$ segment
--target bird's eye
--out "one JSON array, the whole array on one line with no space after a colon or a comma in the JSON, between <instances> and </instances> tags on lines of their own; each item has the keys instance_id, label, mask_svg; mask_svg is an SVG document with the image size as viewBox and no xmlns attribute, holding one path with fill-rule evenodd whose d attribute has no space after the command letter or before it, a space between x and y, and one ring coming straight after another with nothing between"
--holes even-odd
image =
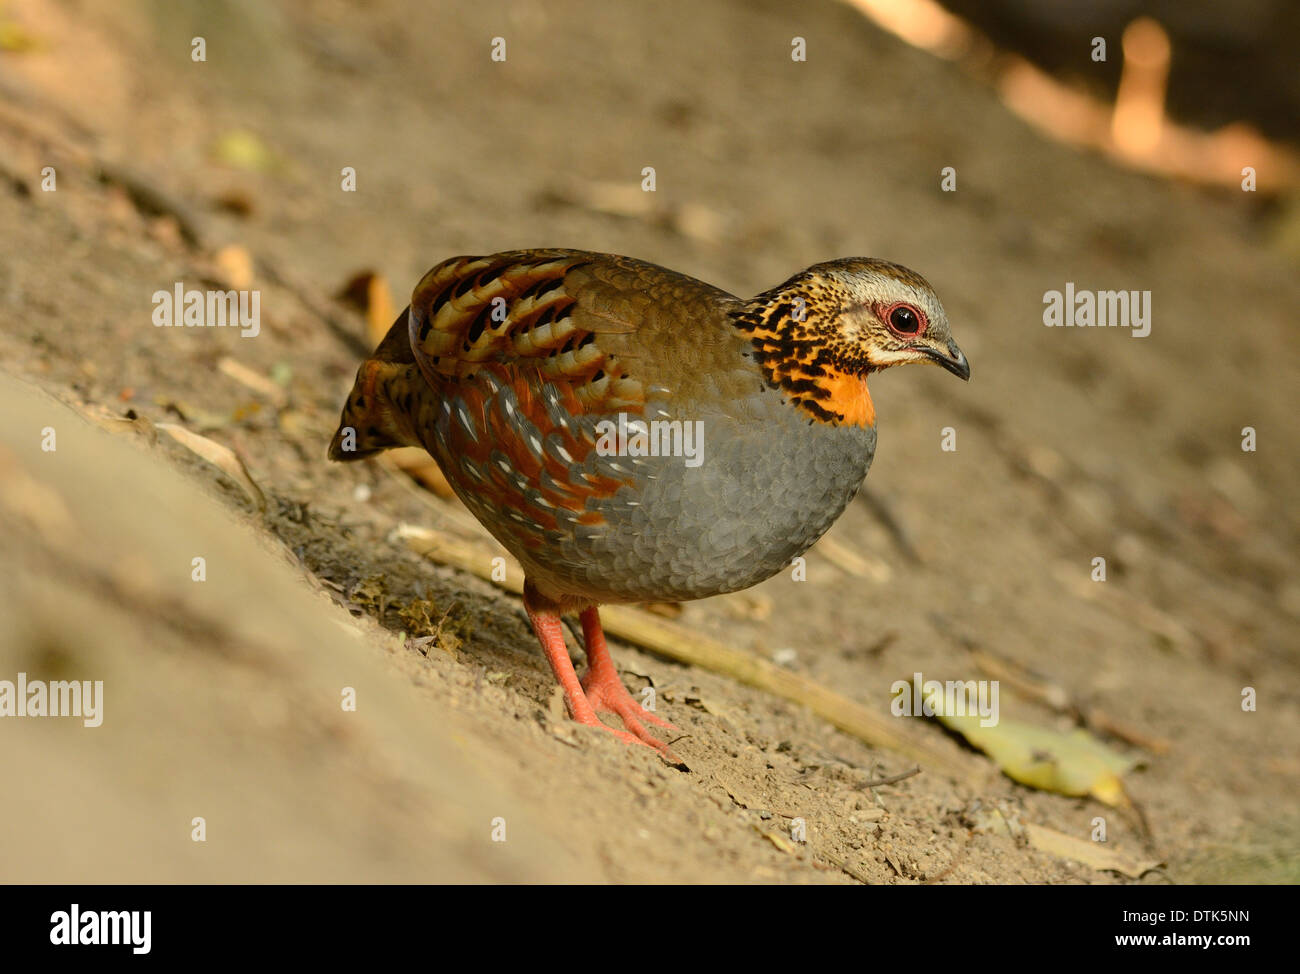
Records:
<instances>
[{"instance_id":1,"label":"bird's eye","mask_svg":"<svg viewBox=\"0 0 1300 974\"><path fill-rule=\"evenodd\" d=\"M907 336L914 336L919 334L924 330L926 322L923 313L912 306L904 304L894 306L886 312L886 320L891 330L900 335Z\"/></svg>"}]
</instances>

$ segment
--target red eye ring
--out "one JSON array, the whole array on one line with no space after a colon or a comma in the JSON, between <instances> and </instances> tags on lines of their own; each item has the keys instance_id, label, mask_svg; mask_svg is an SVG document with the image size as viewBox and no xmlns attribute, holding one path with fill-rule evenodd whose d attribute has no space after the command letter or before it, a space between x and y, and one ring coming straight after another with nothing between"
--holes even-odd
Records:
<instances>
[{"instance_id":1,"label":"red eye ring","mask_svg":"<svg viewBox=\"0 0 1300 974\"><path fill-rule=\"evenodd\" d=\"M904 302L897 302L882 309L880 316L894 334L904 338L914 338L923 334L928 326L928 322L924 312L914 305Z\"/></svg>"}]
</instances>

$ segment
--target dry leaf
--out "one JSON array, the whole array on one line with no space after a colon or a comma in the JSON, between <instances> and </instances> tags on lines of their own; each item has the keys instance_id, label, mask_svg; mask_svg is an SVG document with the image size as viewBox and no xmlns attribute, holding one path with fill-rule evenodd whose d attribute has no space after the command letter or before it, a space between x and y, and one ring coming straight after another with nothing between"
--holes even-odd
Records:
<instances>
[{"instance_id":1,"label":"dry leaf","mask_svg":"<svg viewBox=\"0 0 1300 974\"><path fill-rule=\"evenodd\" d=\"M1135 767L1135 760L1112 752L1081 728L1064 733L1002 718L995 726L981 727L981 717L976 714L953 716L935 714L938 720L991 757L1002 771L1017 782L1042 790L1078 797L1089 795L1112 807L1132 808L1120 776Z\"/></svg>"},{"instance_id":2,"label":"dry leaf","mask_svg":"<svg viewBox=\"0 0 1300 974\"><path fill-rule=\"evenodd\" d=\"M367 332L372 346L377 346L386 335L395 318L394 304L390 288L384 276L372 270L363 270L353 275L335 295L336 299L361 311L366 316Z\"/></svg>"},{"instance_id":3,"label":"dry leaf","mask_svg":"<svg viewBox=\"0 0 1300 974\"><path fill-rule=\"evenodd\" d=\"M771 616L772 606L770 598L764 595L750 591L743 591L720 596L717 601L730 618L759 622L765 621Z\"/></svg>"},{"instance_id":4,"label":"dry leaf","mask_svg":"<svg viewBox=\"0 0 1300 974\"><path fill-rule=\"evenodd\" d=\"M797 845L791 840L779 833L765 830L755 827L758 832L778 849L783 852L790 854L795 854L798 850Z\"/></svg>"},{"instance_id":5,"label":"dry leaf","mask_svg":"<svg viewBox=\"0 0 1300 974\"><path fill-rule=\"evenodd\" d=\"M1023 828L1032 847L1060 858L1077 861L1094 869L1115 872L1136 879L1163 864L1157 860L1134 860L1115 851L1104 843L1083 839L1043 826L1025 822Z\"/></svg>"},{"instance_id":6,"label":"dry leaf","mask_svg":"<svg viewBox=\"0 0 1300 974\"><path fill-rule=\"evenodd\" d=\"M403 472L443 499L451 499L455 497L454 491L435 460L424 449L417 447L405 447L387 451L383 456L382 461Z\"/></svg>"},{"instance_id":7,"label":"dry leaf","mask_svg":"<svg viewBox=\"0 0 1300 974\"><path fill-rule=\"evenodd\" d=\"M267 505L265 496L249 474L244 464L234 452L227 447L176 424L158 423L155 428L165 432L179 443L235 480L260 511L265 511Z\"/></svg>"},{"instance_id":8,"label":"dry leaf","mask_svg":"<svg viewBox=\"0 0 1300 974\"><path fill-rule=\"evenodd\" d=\"M855 577L864 578L879 584L887 583L892 578L892 570L888 564L861 551L852 549L828 535L823 537L816 545L814 550L842 570Z\"/></svg>"},{"instance_id":9,"label":"dry leaf","mask_svg":"<svg viewBox=\"0 0 1300 974\"><path fill-rule=\"evenodd\" d=\"M683 611L683 607L680 603L670 602L651 602L647 603L640 603L641 608L650 613L661 616L666 618L675 619L680 617Z\"/></svg>"},{"instance_id":10,"label":"dry leaf","mask_svg":"<svg viewBox=\"0 0 1300 974\"><path fill-rule=\"evenodd\" d=\"M984 806L977 801L968 814L968 823L975 832L1007 837L1021 845L1026 844L1054 856L1079 862L1094 869L1117 872L1133 878L1139 878L1152 869L1158 868L1162 863L1154 860L1136 861L1115 851L1104 843L1078 838L1048 827L1022 821L1016 810L998 806Z\"/></svg>"},{"instance_id":11,"label":"dry leaf","mask_svg":"<svg viewBox=\"0 0 1300 974\"><path fill-rule=\"evenodd\" d=\"M253 260L247 249L239 245L231 244L219 249L213 257L213 261L224 283L237 290L244 290L251 287L253 280Z\"/></svg>"},{"instance_id":12,"label":"dry leaf","mask_svg":"<svg viewBox=\"0 0 1300 974\"><path fill-rule=\"evenodd\" d=\"M129 417L119 416L96 404L88 404L77 411L100 428L111 433L136 433L142 435L150 445L157 444L157 429L147 417L140 415Z\"/></svg>"},{"instance_id":13,"label":"dry leaf","mask_svg":"<svg viewBox=\"0 0 1300 974\"><path fill-rule=\"evenodd\" d=\"M265 376L235 359L227 356L219 360L218 369L224 374L264 397L277 407L283 406L287 400L287 394L282 386Z\"/></svg>"},{"instance_id":14,"label":"dry leaf","mask_svg":"<svg viewBox=\"0 0 1300 974\"><path fill-rule=\"evenodd\" d=\"M367 332L373 344L377 346L385 337L395 318L393 300L389 286L385 278L379 274L373 274L369 281L367 291L367 306L366 310Z\"/></svg>"}]
</instances>

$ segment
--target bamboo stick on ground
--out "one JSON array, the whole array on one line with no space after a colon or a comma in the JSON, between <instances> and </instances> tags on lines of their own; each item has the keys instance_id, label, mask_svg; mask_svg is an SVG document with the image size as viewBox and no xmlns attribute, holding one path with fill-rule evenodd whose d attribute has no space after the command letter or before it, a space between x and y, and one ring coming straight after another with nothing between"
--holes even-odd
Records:
<instances>
[{"instance_id":1,"label":"bamboo stick on ground","mask_svg":"<svg viewBox=\"0 0 1300 974\"><path fill-rule=\"evenodd\" d=\"M988 778L987 770L977 762L969 762L945 753L920 737L906 731L899 719L880 715L798 673L791 672L761 658L692 631L672 621L627 605L605 605L600 608L606 632L664 657L714 672L807 707L828 722L874 747L891 750L915 760L925 769L978 789ZM494 551L483 545L404 523L394 532L408 547L440 563L460 568L516 594L522 593L523 570L513 558L500 549ZM507 566L504 580L492 578L492 560L505 557Z\"/></svg>"}]
</instances>

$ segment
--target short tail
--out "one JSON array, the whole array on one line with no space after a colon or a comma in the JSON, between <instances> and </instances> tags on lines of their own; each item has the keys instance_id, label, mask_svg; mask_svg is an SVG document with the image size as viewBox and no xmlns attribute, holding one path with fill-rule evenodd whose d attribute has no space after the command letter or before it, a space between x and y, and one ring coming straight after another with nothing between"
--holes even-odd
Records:
<instances>
[{"instance_id":1,"label":"short tail","mask_svg":"<svg viewBox=\"0 0 1300 974\"><path fill-rule=\"evenodd\" d=\"M407 312L403 311L375 352L360 365L352 390L343 408L339 426L331 440L328 452L329 460L352 461L372 456L386 449L404 446L419 446L423 443L413 427L417 397L423 396L426 384L411 353L407 333Z\"/></svg>"}]
</instances>

